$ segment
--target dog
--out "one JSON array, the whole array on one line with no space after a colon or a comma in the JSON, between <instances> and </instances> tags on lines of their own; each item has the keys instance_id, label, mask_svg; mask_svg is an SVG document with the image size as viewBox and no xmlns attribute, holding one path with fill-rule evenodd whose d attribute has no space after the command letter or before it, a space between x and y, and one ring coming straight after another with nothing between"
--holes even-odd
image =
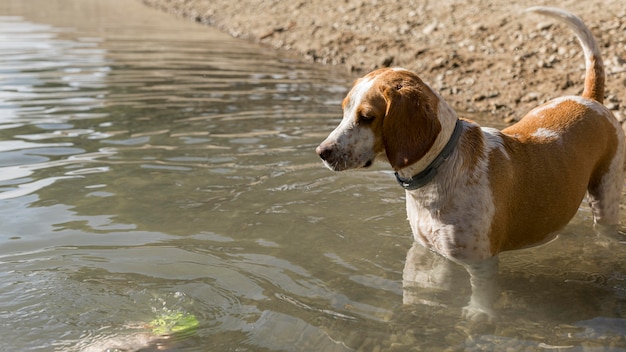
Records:
<instances>
[{"instance_id":1,"label":"dog","mask_svg":"<svg viewBox=\"0 0 626 352\"><path fill-rule=\"evenodd\" d=\"M498 268L497 256L500 252L525 248L550 241L574 216L586 195L597 227L616 228L619 218L619 205L623 183L625 150L624 133L618 121L603 104L605 75L600 50L591 32L579 18L561 9L546 7L531 7L527 11L552 17L567 25L574 32L582 47L586 63L584 89L581 96L566 96L554 99L532 110L517 123L501 131L491 128L482 128L475 122L459 117L440 95L413 72L400 68L380 68L357 80L342 103L343 117L340 123L316 149L324 164L333 171L370 167L375 160L385 161L393 168L398 183L406 190L406 205L408 218L415 241L449 259L465 266L470 275L472 293L469 304L463 310L464 316L473 320L491 319L494 315L493 304L497 296L493 288Z\"/></svg>"}]
</instances>

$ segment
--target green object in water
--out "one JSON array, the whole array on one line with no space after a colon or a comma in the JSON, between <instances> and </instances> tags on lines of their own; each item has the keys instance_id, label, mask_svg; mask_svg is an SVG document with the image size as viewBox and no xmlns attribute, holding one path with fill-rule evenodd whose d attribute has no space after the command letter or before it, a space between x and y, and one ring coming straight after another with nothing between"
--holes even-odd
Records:
<instances>
[{"instance_id":1,"label":"green object in water","mask_svg":"<svg viewBox=\"0 0 626 352\"><path fill-rule=\"evenodd\" d=\"M159 335L171 334L189 332L198 327L199 323L196 317L192 314L179 312L175 312L168 314L164 314L150 322L148 326L152 328L152 332Z\"/></svg>"}]
</instances>

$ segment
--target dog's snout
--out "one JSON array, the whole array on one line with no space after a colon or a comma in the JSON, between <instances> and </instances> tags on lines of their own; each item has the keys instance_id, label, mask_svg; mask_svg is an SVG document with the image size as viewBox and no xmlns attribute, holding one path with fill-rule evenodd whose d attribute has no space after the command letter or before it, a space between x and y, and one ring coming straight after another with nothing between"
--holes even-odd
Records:
<instances>
[{"instance_id":1,"label":"dog's snout","mask_svg":"<svg viewBox=\"0 0 626 352\"><path fill-rule=\"evenodd\" d=\"M322 144L323 145L319 145L316 149L316 153L320 156L321 159L325 161L330 157L332 153L332 149L331 146Z\"/></svg>"}]
</instances>

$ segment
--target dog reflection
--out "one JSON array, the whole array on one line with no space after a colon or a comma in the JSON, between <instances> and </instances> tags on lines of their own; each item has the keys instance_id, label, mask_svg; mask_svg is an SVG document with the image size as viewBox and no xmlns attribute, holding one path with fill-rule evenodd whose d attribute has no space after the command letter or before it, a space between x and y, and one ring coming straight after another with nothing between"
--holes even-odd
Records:
<instances>
[{"instance_id":1,"label":"dog reflection","mask_svg":"<svg viewBox=\"0 0 626 352\"><path fill-rule=\"evenodd\" d=\"M403 273L403 304L408 305L424 305L444 308L454 299L470 295L469 302L463 309L463 314L467 315L477 310L486 313L483 317L492 319L496 316L492 307L498 296L497 273L497 257L487 262L483 262L480 266L468 267L456 263L425 248L415 241L407 253ZM469 281L471 286L467 284L468 272L472 273Z\"/></svg>"}]
</instances>

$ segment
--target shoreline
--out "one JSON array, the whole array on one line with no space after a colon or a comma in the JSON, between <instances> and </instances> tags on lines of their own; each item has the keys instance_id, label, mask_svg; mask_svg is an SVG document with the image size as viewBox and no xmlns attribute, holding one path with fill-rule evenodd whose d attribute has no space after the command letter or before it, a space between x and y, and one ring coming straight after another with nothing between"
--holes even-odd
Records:
<instances>
[{"instance_id":1,"label":"shoreline","mask_svg":"<svg viewBox=\"0 0 626 352\"><path fill-rule=\"evenodd\" d=\"M513 123L535 106L558 96L580 94L583 88L584 62L582 51L572 32L549 18L524 12L525 8L547 2L523 0L512 4L508 1L496 0L486 4L479 0L459 4L452 0L440 0L436 3L398 0L348 0L341 2L322 0L313 2L282 0L243 0L235 2L228 0L141 0L144 4L190 20L215 27L235 37L275 48L310 62L342 66L356 78L378 67L399 66L414 71L444 97L453 108L463 112L487 114ZM619 0L591 0L587 2L565 0L558 5L581 17L594 34L601 48L606 72L606 89L605 104L621 122L626 118L626 6Z\"/></svg>"}]
</instances>

